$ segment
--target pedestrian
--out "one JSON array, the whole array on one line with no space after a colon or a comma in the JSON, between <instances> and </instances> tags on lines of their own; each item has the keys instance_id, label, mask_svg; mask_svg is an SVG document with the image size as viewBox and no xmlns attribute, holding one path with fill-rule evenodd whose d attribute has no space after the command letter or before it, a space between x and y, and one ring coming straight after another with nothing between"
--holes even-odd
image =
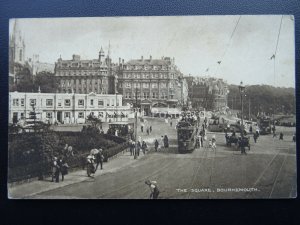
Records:
<instances>
[{"instance_id":1,"label":"pedestrian","mask_svg":"<svg viewBox=\"0 0 300 225\"><path fill-rule=\"evenodd\" d=\"M151 134L152 130L152 126L150 124L150 128L149 129Z\"/></svg>"},{"instance_id":2,"label":"pedestrian","mask_svg":"<svg viewBox=\"0 0 300 225\"><path fill-rule=\"evenodd\" d=\"M147 149L147 145L145 141L143 141L142 144L142 149L144 156Z\"/></svg>"},{"instance_id":3,"label":"pedestrian","mask_svg":"<svg viewBox=\"0 0 300 225\"><path fill-rule=\"evenodd\" d=\"M293 142L296 142L296 134L294 132L293 137Z\"/></svg>"},{"instance_id":4,"label":"pedestrian","mask_svg":"<svg viewBox=\"0 0 300 225\"><path fill-rule=\"evenodd\" d=\"M280 132L279 140L283 140L283 134L284 133Z\"/></svg>"},{"instance_id":5,"label":"pedestrian","mask_svg":"<svg viewBox=\"0 0 300 225\"><path fill-rule=\"evenodd\" d=\"M216 150L216 138L214 134L212 137L212 149Z\"/></svg>"},{"instance_id":6,"label":"pedestrian","mask_svg":"<svg viewBox=\"0 0 300 225\"><path fill-rule=\"evenodd\" d=\"M159 143L157 139L155 139L155 143L154 144L156 153L158 151Z\"/></svg>"},{"instance_id":7,"label":"pedestrian","mask_svg":"<svg viewBox=\"0 0 300 225\"><path fill-rule=\"evenodd\" d=\"M249 131L251 134L253 130L252 125L250 125Z\"/></svg>"},{"instance_id":8,"label":"pedestrian","mask_svg":"<svg viewBox=\"0 0 300 225\"><path fill-rule=\"evenodd\" d=\"M149 128L147 128L146 133L147 131L147 135L149 135Z\"/></svg>"},{"instance_id":9,"label":"pedestrian","mask_svg":"<svg viewBox=\"0 0 300 225\"><path fill-rule=\"evenodd\" d=\"M103 163L104 159L103 150L100 148L98 153L96 155L96 164L97 162L96 166L95 171L97 171L99 164L100 166L101 171L103 168Z\"/></svg>"},{"instance_id":10,"label":"pedestrian","mask_svg":"<svg viewBox=\"0 0 300 225\"><path fill-rule=\"evenodd\" d=\"M57 182L58 184L59 180L59 174L60 170L58 169L60 169L58 164L58 160L57 157L54 157L52 161L52 182L53 182L55 178L55 182Z\"/></svg>"},{"instance_id":11,"label":"pedestrian","mask_svg":"<svg viewBox=\"0 0 300 225\"><path fill-rule=\"evenodd\" d=\"M150 195L149 198L152 199L158 199L159 194L160 192L158 188L157 183L156 181L152 181L149 180L145 181L145 184L149 186L151 193L150 191Z\"/></svg>"},{"instance_id":12,"label":"pedestrian","mask_svg":"<svg viewBox=\"0 0 300 225\"><path fill-rule=\"evenodd\" d=\"M133 141L131 139L129 142L130 155L132 156L133 154L133 144L132 146Z\"/></svg>"},{"instance_id":13,"label":"pedestrian","mask_svg":"<svg viewBox=\"0 0 300 225\"><path fill-rule=\"evenodd\" d=\"M164 145L164 138L165 137L161 136L160 143L159 142L160 149L162 149Z\"/></svg>"},{"instance_id":14,"label":"pedestrian","mask_svg":"<svg viewBox=\"0 0 300 225\"><path fill-rule=\"evenodd\" d=\"M143 134L143 125L141 125L141 131Z\"/></svg>"},{"instance_id":15,"label":"pedestrian","mask_svg":"<svg viewBox=\"0 0 300 225\"><path fill-rule=\"evenodd\" d=\"M241 136L240 140L239 144L240 142L241 154L247 154L245 150L245 142L244 137L243 139Z\"/></svg>"},{"instance_id":16,"label":"pedestrian","mask_svg":"<svg viewBox=\"0 0 300 225\"><path fill-rule=\"evenodd\" d=\"M62 178L61 180L64 181L64 177L67 173L68 175L68 169L69 167L67 163L66 162L64 157L61 157L59 160L58 166L59 165Z\"/></svg>"},{"instance_id":17,"label":"pedestrian","mask_svg":"<svg viewBox=\"0 0 300 225\"><path fill-rule=\"evenodd\" d=\"M166 148L170 147L169 146L169 142L168 137L166 134L163 139L165 149Z\"/></svg>"},{"instance_id":18,"label":"pedestrian","mask_svg":"<svg viewBox=\"0 0 300 225\"><path fill-rule=\"evenodd\" d=\"M172 127L172 119L170 122L170 126Z\"/></svg>"},{"instance_id":19,"label":"pedestrian","mask_svg":"<svg viewBox=\"0 0 300 225\"><path fill-rule=\"evenodd\" d=\"M199 134L196 138L196 143L195 148L200 148L200 136Z\"/></svg>"},{"instance_id":20,"label":"pedestrian","mask_svg":"<svg viewBox=\"0 0 300 225\"><path fill-rule=\"evenodd\" d=\"M256 144L258 137L258 135L256 131L253 135L254 141Z\"/></svg>"},{"instance_id":21,"label":"pedestrian","mask_svg":"<svg viewBox=\"0 0 300 225\"><path fill-rule=\"evenodd\" d=\"M140 152L141 146L141 142L139 140L137 143L137 147L136 152L137 150L137 155L138 157Z\"/></svg>"}]
</instances>

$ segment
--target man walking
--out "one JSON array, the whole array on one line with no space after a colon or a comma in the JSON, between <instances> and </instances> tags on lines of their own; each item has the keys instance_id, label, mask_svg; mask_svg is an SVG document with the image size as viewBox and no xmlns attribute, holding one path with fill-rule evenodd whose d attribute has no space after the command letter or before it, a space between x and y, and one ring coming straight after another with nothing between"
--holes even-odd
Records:
<instances>
[{"instance_id":1,"label":"man walking","mask_svg":"<svg viewBox=\"0 0 300 225\"><path fill-rule=\"evenodd\" d=\"M156 139L154 144L155 148L156 153L158 150L159 143L157 139Z\"/></svg>"}]
</instances>

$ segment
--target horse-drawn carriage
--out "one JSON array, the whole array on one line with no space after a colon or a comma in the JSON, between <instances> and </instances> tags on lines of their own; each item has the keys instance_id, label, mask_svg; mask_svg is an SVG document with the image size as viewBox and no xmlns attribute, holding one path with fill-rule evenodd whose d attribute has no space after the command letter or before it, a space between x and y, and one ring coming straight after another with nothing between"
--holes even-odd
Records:
<instances>
[{"instance_id":1,"label":"horse-drawn carriage","mask_svg":"<svg viewBox=\"0 0 300 225\"><path fill-rule=\"evenodd\" d=\"M226 140L226 145L230 147L231 147L231 144L235 144L235 146L242 147L242 144L244 147L248 147L248 150L250 150L250 138L246 136L242 137L238 137L234 135L229 136L226 132L225 138Z\"/></svg>"}]
</instances>

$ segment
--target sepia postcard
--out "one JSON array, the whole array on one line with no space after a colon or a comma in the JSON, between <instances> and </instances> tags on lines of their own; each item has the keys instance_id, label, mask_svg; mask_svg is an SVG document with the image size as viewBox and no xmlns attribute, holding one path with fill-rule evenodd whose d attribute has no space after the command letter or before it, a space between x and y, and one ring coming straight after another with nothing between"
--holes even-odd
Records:
<instances>
[{"instance_id":1,"label":"sepia postcard","mask_svg":"<svg viewBox=\"0 0 300 225\"><path fill-rule=\"evenodd\" d=\"M44 18L16 18L9 21L9 119L8 148L8 197L14 199L272 199L297 197L296 137L295 54L294 15L230 15L224 16L176 16L120 17Z\"/></svg>"}]
</instances>

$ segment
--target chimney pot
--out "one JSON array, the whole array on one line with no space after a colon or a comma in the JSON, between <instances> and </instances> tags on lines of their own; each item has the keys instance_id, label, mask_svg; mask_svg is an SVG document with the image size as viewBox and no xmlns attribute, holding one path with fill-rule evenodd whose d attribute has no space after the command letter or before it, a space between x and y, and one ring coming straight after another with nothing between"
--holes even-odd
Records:
<instances>
[{"instance_id":1,"label":"chimney pot","mask_svg":"<svg viewBox=\"0 0 300 225\"><path fill-rule=\"evenodd\" d=\"M150 54L150 60L152 60L152 56Z\"/></svg>"},{"instance_id":2,"label":"chimney pot","mask_svg":"<svg viewBox=\"0 0 300 225\"><path fill-rule=\"evenodd\" d=\"M141 60L143 60L143 56L141 56Z\"/></svg>"}]
</instances>

